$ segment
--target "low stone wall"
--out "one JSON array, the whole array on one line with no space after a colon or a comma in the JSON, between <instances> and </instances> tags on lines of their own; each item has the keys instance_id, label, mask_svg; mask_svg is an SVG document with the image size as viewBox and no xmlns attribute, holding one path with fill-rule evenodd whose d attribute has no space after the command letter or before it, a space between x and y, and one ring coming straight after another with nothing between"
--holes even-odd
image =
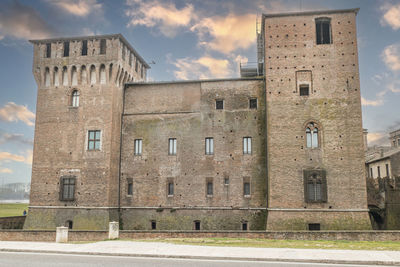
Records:
<instances>
[{"instance_id":1,"label":"low stone wall","mask_svg":"<svg viewBox=\"0 0 400 267\"><path fill-rule=\"evenodd\" d=\"M26 216L13 216L11 217L0 217L0 229L23 229L23 227L25 220Z\"/></svg>"},{"instance_id":2,"label":"low stone wall","mask_svg":"<svg viewBox=\"0 0 400 267\"><path fill-rule=\"evenodd\" d=\"M261 231L128 231L124 230L119 232L120 239L144 239L167 238L204 238L208 237L223 238L254 238L267 239L290 240L342 240L365 241L400 241L400 231L267 231L269 232ZM36 241L53 242L56 238L56 231L40 230L0 230L0 241ZM68 233L68 241L99 241L108 239L108 231L72 231Z\"/></svg>"}]
</instances>

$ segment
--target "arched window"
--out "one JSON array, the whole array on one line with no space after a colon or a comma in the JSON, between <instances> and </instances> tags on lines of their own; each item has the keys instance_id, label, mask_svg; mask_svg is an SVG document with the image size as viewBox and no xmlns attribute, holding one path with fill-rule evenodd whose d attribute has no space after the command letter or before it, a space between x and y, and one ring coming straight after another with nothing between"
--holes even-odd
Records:
<instances>
[{"instance_id":1,"label":"arched window","mask_svg":"<svg viewBox=\"0 0 400 267\"><path fill-rule=\"evenodd\" d=\"M327 200L327 189L326 174L325 170L304 170L303 173L304 177L305 195L305 201L308 202L326 202Z\"/></svg>"},{"instance_id":2,"label":"arched window","mask_svg":"<svg viewBox=\"0 0 400 267\"><path fill-rule=\"evenodd\" d=\"M71 76L71 84L72 86L76 86L78 84L77 77L77 70L75 66L72 67Z\"/></svg>"},{"instance_id":3,"label":"arched window","mask_svg":"<svg viewBox=\"0 0 400 267\"><path fill-rule=\"evenodd\" d=\"M45 87L49 87L50 85L50 74L49 69L47 66L45 69Z\"/></svg>"},{"instance_id":4,"label":"arched window","mask_svg":"<svg viewBox=\"0 0 400 267\"><path fill-rule=\"evenodd\" d=\"M59 80L59 76L58 67L55 67L54 70L53 80L54 82L54 86L59 86L60 84Z\"/></svg>"},{"instance_id":5,"label":"arched window","mask_svg":"<svg viewBox=\"0 0 400 267\"><path fill-rule=\"evenodd\" d=\"M68 76L67 67L65 66L63 67L62 76L63 82L63 86L68 86Z\"/></svg>"},{"instance_id":6,"label":"arched window","mask_svg":"<svg viewBox=\"0 0 400 267\"><path fill-rule=\"evenodd\" d=\"M102 64L100 68L100 84L106 84L106 76L105 65Z\"/></svg>"},{"instance_id":7,"label":"arched window","mask_svg":"<svg viewBox=\"0 0 400 267\"><path fill-rule=\"evenodd\" d=\"M74 90L72 93L72 97L71 101L72 107L79 107L79 95L80 95L78 90Z\"/></svg>"},{"instance_id":8,"label":"arched window","mask_svg":"<svg viewBox=\"0 0 400 267\"><path fill-rule=\"evenodd\" d=\"M92 65L90 69L90 83L91 85L96 84L96 70L94 65Z\"/></svg>"},{"instance_id":9,"label":"arched window","mask_svg":"<svg viewBox=\"0 0 400 267\"><path fill-rule=\"evenodd\" d=\"M86 66L83 65L81 68L81 84L85 84L83 85L87 84L87 75Z\"/></svg>"},{"instance_id":10,"label":"arched window","mask_svg":"<svg viewBox=\"0 0 400 267\"><path fill-rule=\"evenodd\" d=\"M309 148L318 148L319 146L319 132L318 127L315 122L311 122L307 124L306 131L306 147Z\"/></svg>"}]
</instances>

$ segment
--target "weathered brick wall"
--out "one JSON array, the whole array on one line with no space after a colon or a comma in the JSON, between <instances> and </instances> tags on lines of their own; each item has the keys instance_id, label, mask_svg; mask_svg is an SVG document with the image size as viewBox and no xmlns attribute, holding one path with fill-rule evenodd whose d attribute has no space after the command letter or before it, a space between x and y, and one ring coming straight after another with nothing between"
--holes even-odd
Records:
<instances>
[{"instance_id":1,"label":"weathered brick wall","mask_svg":"<svg viewBox=\"0 0 400 267\"><path fill-rule=\"evenodd\" d=\"M34 146L31 184L30 205L26 227L30 228L51 228L65 224L60 218L78 222L73 225L78 228L91 228L87 225L87 221L95 221L99 214L97 210L87 209L93 212L92 220L88 219L81 226L82 219L76 210L62 208L69 207L116 207L118 203L118 186L120 135L120 118L122 110L122 87L127 81L141 80L141 74L135 70L135 62L129 64L129 51L119 35L114 35L97 38L87 37L88 43L88 56L81 56L81 47L83 38L73 39L58 39L34 41L34 56L33 71L38 87ZM76 176L74 201L60 201L60 176L71 175ZM101 130L101 151L87 151L88 130ZM71 107L71 97L73 90L79 90L79 107ZM63 44L66 40L70 41L70 52L68 57L63 57ZM101 38L106 39L107 47L105 55L99 54ZM90 84L91 65L95 66L96 84ZM52 51L51 58L45 58L46 43L51 43ZM101 83L100 67L103 63L105 67L105 82ZM67 68L68 84L63 86L63 67ZM77 80L76 85L72 85L72 73L75 66L77 70ZM49 68L50 84L45 84L46 68ZM49 206L60 207L60 211L44 210ZM98 223L92 223L93 229L99 229ZM58 75L59 85L53 83ZM125 49L125 59L122 58L122 49ZM100 228L107 228L107 221ZM86 72L86 81L82 77ZM57 66L58 72L54 72ZM114 216L110 214L106 218Z\"/></svg>"},{"instance_id":2,"label":"weathered brick wall","mask_svg":"<svg viewBox=\"0 0 400 267\"><path fill-rule=\"evenodd\" d=\"M322 229L331 229L331 219L342 222L344 229L359 228L369 228L368 223L366 187L364 172L364 161L357 45L356 24L356 15L354 11L340 13L302 14L294 16L265 16L265 62L267 107L268 167L269 190L268 195L268 207L275 209L360 209L364 211L346 217L343 212L334 213L330 212L327 216L307 216L311 213L291 212L276 212L269 209L267 229L283 229L284 225L293 225L294 229L304 229L308 223L320 223ZM304 195L303 169L324 169L326 173L328 202L324 203L306 203ZM319 17L327 17L331 18L332 44L316 45L315 19ZM317 123L320 137L320 147L314 149L306 148L305 124L310 121ZM304 81L310 83L310 96L300 96L298 85ZM309 71L300 76L298 71Z\"/></svg>"},{"instance_id":3,"label":"weathered brick wall","mask_svg":"<svg viewBox=\"0 0 400 267\"><path fill-rule=\"evenodd\" d=\"M149 229L151 220L159 220L160 229L193 229L193 220L201 220L205 229L238 229L242 221L251 221L252 212L240 211L240 217L231 211L221 215L225 220L219 219L210 211L201 211L202 207L264 208L266 204L265 141L265 104L263 81L259 79L239 80L202 81L178 83L130 84L126 89L122 136L121 181L121 207L147 208L151 210L134 209L123 211L124 229ZM156 212L157 207L196 207L200 210L180 210L172 216L164 216ZM243 137L252 136L252 155L243 155ZM205 155L205 137L214 137L214 155ZM177 155L168 155L168 138L177 138ZM143 139L143 151L141 156L134 156L134 139ZM251 197L245 197L243 193L243 179L249 179L251 186ZM174 196L167 197L167 183L170 179L174 184ZM206 196L206 181L213 181L213 196ZM249 109L249 98L258 98L258 109ZM224 110L215 110L215 99L224 99ZM133 180L133 196L127 196L128 178ZM265 229L265 225L251 222L256 229ZM229 184L225 185L225 179L229 179Z\"/></svg>"},{"instance_id":4,"label":"weathered brick wall","mask_svg":"<svg viewBox=\"0 0 400 267\"><path fill-rule=\"evenodd\" d=\"M9 217L0 217L0 229L22 229L25 221L26 216L13 216Z\"/></svg>"}]
</instances>

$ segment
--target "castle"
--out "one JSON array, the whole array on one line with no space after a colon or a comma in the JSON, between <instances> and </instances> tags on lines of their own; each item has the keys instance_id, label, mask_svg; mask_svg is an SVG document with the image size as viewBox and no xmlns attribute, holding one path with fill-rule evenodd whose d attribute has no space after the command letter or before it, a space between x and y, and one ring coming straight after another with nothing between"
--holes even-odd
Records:
<instances>
[{"instance_id":1,"label":"castle","mask_svg":"<svg viewBox=\"0 0 400 267\"><path fill-rule=\"evenodd\" d=\"M367 205L356 27L357 9L279 14L264 14L257 40L258 62L255 76L243 67L243 78L165 82L145 82L148 65L121 34L85 37L33 40L34 50L33 73L38 86L38 94L29 214L24 229L52 229L63 224L73 229L106 229L109 221L119 221L121 229L154 230L297 230L371 229Z\"/></svg>"}]
</instances>

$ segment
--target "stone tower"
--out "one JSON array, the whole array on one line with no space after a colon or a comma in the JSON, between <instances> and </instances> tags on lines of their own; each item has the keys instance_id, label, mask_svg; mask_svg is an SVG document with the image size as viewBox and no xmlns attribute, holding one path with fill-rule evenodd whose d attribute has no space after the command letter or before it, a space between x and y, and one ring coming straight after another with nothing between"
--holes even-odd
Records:
<instances>
[{"instance_id":1,"label":"stone tower","mask_svg":"<svg viewBox=\"0 0 400 267\"><path fill-rule=\"evenodd\" d=\"M274 230L370 229L367 205L366 186L364 171L364 154L356 28L356 17L358 9L325 11L263 15L263 30L265 50L265 67L267 111L268 175L268 208L267 229Z\"/></svg>"},{"instance_id":2,"label":"stone tower","mask_svg":"<svg viewBox=\"0 0 400 267\"><path fill-rule=\"evenodd\" d=\"M75 229L106 229L110 220L118 220L120 132L121 128L122 94L125 82L146 80L146 72L149 66L120 33L112 35L90 36L71 38L62 38L30 41L34 46L33 73L38 86L35 133L29 214L25 224L25 229L53 229L57 226L65 225Z\"/></svg>"}]
</instances>

